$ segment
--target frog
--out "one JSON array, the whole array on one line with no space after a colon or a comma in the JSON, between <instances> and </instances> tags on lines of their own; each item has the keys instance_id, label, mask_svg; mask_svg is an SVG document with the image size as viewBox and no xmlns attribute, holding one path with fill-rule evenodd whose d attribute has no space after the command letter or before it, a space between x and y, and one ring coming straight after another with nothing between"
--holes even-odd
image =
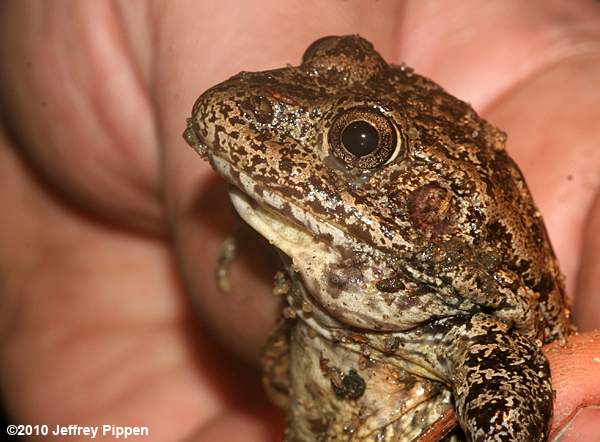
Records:
<instances>
[{"instance_id":1,"label":"frog","mask_svg":"<svg viewBox=\"0 0 600 442\"><path fill-rule=\"evenodd\" d=\"M506 151L506 134L478 115L475 110L405 64L387 63L368 40L356 35L322 37L309 46L298 65L257 72L244 71L203 92L196 101L182 136L228 184L230 199L239 216L278 250L283 271L277 273L276 292L286 300L281 321L268 341L263 357L265 388L275 403L287 409L286 441L547 441L553 405L552 382L542 346L573 333L563 277L542 218L519 168Z\"/></svg>"}]
</instances>

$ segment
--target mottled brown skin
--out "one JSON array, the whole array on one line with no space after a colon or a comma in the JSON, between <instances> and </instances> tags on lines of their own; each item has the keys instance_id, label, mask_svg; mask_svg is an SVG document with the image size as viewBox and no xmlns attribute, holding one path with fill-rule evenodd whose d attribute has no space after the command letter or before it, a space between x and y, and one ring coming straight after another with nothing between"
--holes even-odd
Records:
<instances>
[{"instance_id":1,"label":"mottled brown skin","mask_svg":"<svg viewBox=\"0 0 600 442\"><path fill-rule=\"evenodd\" d=\"M409 441L417 438L454 407L463 434L456 432L450 438L478 441L546 441L552 406L552 392L547 363L539 347L571 331L560 272L542 221L521 174L504 149L505 135L478 116L471 107L405 66L388 65L368 42L357 36L322 38L309 47L300 66L255 73L243 72L203 93L197 101L184 135L188 142L233 186L232 200L241 217L284 252L289 281L287 318L265 355L270 390L278 403L287 404L289 411L288 441L331 440ZM378 132L377 148L367 155L353 153L341 136L352 121L367 121Z\"/></svg>"}]
</instances>

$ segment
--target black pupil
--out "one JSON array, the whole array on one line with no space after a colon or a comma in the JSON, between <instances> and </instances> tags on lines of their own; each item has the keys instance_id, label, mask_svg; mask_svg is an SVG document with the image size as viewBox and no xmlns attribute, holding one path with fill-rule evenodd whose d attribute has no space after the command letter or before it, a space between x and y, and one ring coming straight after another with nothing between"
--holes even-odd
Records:
<instances>
[{"instance_id":1,"label":"black pupil","mask_svg":"<svg viewBox=\"0 0 600 442\"><path fill-rule=\"evenodd\" d=\"M372 125L365 121L354 121L346 126L341 133L341 140L345 148L354 155L360 157L368 155L378 148L379 140L379 135L377 130Z\"/></svg>"}]
</instances>

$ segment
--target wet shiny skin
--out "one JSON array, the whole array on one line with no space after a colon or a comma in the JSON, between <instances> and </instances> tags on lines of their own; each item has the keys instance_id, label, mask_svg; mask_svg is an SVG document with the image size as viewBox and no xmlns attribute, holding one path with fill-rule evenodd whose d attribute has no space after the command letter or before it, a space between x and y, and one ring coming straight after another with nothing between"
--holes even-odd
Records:
<instances>
[{"instance_id":1,"label":"wet shiny skin","mask_svg":"<svg viewBox=\"0 0 600 442\"><path fill-rule=\"evenodd\" d=\"M504 150L505 135L480 118L470 107L404 66L388 65L368 42L356 36L323 38L309 46L300 66L255 73L243 72L203 93L197 101L183 136L235 188L231 198L239 215L285 254L288 309L265 354L267 389L289 412L288 441L353 440L412 441L454 407L462 431L448 437L481 441L545 440L552 407L552 390L546 361L540 350L541 345L571 332L560 273L541 218L518 168ZM377 142L356 146L347 131L366 124L377 131Z\"/></svg>"}]
</instances>

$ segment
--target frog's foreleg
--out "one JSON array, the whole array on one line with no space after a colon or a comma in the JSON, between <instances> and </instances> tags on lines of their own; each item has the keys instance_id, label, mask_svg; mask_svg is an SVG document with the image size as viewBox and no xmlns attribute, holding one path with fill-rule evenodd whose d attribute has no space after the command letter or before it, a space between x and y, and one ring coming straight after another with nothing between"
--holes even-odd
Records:
<instances>
[{"instance_id":1,"label":"frog's foreleg","mask_svg":"<svg viewBox=\"0 0 600 442\"><path fill-rule=\"evenodd\" d=\"M290 384L289 371L290 337L291 319L283 319L271 333L263 351L262 361L263 377L263 385L269 397L274 403L282 408L287 408L289 397Z\"/></svg>"},{"instance_id":2,"label":"frog's foreleg","mask_svg":"<svg viewBox=\"0 0 600 442\"><path fill-rule=\"evenodd\" d=\"M548 425L552 411L552 391L548 364L540 348L534 343L513 331L504 323L489 315L478 314L452 326L443 340L446 358L448 379L452 385L457 416L462 428L472 441L545 441L548 433ZM448 318L449 323L460 318Z\"/></svg>"}]
</instances>

